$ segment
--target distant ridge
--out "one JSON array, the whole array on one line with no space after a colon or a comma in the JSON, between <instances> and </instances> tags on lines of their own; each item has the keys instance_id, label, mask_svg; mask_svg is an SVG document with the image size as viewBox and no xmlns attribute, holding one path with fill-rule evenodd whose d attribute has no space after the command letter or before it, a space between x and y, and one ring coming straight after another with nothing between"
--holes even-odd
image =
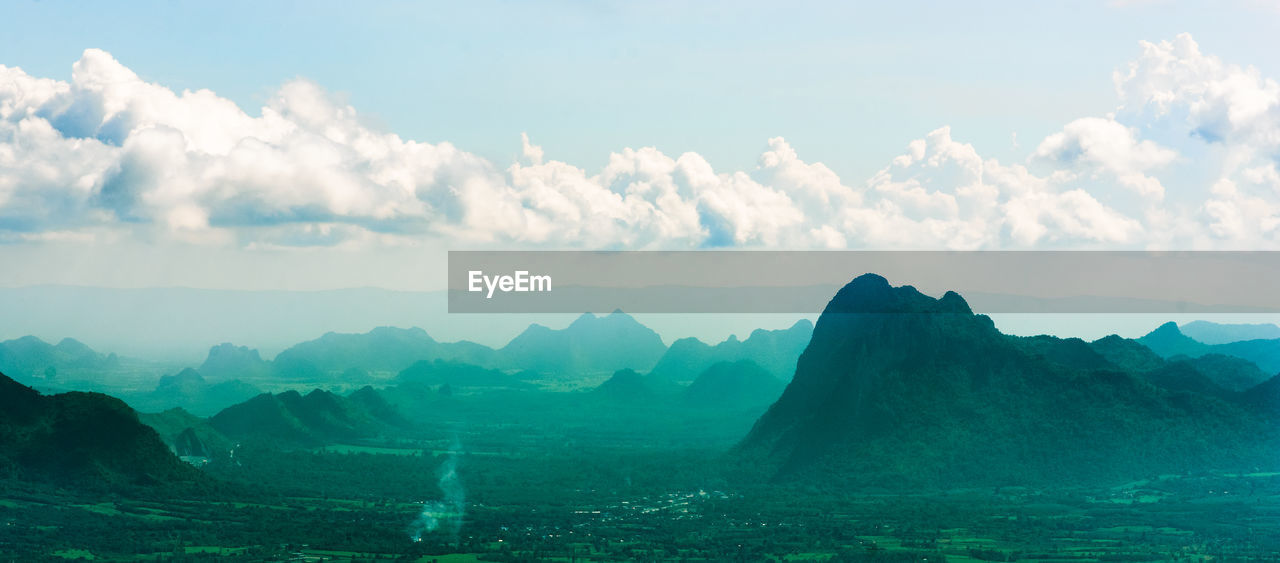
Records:
<instances>
[{"instance_id":1,"label":"distant ridge","mask_svg":"<svg viewBox=\"0 0 1280 563\"><path fill-rule=\"evenodd\" d=\"M1244 359L1255 364L1266 374L1273 375L1280 373L1280 339L1264 339L1246 340L1212 345L1201 342L1184 334L1175 323L1169 322L1160 326L1148 334L1137 340L1142 343L1164 358L1183 356L1195 358L1210 354L1217 354Z\"/></svg>"},{"instance_id":2,"label":"distant ridge","mask_svg":"<svg viewBox=\"0 0 1280 563\"><path fill-rule=\"evenodd\" d=\"M535 323L499 350L500 358L496 367L507 369L525 369L545 374L560 375L614 372L623 369L649 371L665 353L666 347L657 333L618 309L611 314L600 317L590 314L584 314L563 330L554 330Z\"/></svg>"},{"instance_id":3,"label":"distant ridge","mask_svg":"<svg viewBox=\"0 0 1280 563\"><path fill-rule=\"evenodd\" d=\"M1244 324L1224 324L1198 320L1179 326L1180 331L1187 336L1203 343L1212 345L1251 340L1257 340L1280 339L1280 326L1272 323Z\"/></svg>"},{"instance_id":4,"label":"distant ridge","mask_svg":"<svg viewBox=\"0 0 1280 563\"><path fill-rule=\"evenodd\" d=\"M651 373L654 377L676 381L691 381L718 362L751 361L774 377L784 381L789 380L794 373L797 359L808 343L813 331L813 323L804 318L787 329L770 331L761 329L754 330L745 341L732 337L712 347L695 338L685 338L675 341L654 367Z\"/></svg>"}]
</instances>

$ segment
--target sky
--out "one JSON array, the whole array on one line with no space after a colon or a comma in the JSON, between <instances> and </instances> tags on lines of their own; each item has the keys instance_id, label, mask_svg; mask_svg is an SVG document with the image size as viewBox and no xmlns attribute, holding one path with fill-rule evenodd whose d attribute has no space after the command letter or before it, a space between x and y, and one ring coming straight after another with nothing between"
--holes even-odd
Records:
<instances>
[{"instance_id":1,"label":"sky","mask_svg":"<svg viewBox=\"0 0 1280 563\"><path fill-rule=\"evenodd\" d=\"M73 2L5 2L0 38L0 259L10 266L0 284L237 289L440 288L445 251L452 249L698 249L702 248L1007 249L1274 249L1280 239L1280 85L1280 8L1273 2L692 3L684 2L246 3L136 2L113 6Z\"/></svg>"}]
</instances>

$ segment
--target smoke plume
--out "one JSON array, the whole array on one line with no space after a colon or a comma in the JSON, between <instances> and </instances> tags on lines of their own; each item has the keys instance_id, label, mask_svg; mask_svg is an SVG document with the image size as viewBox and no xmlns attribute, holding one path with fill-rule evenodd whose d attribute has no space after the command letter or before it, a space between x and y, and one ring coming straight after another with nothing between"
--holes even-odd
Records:
<instances>
[{"instance_id":1,"label":"smoke plume","mask_svg":"<svg viewBox=\"0 0 1280 563\"><path fill-rule=\"evenodd\" d=\"M456 536L461 527L465 513L466 504L465 497L465 489L457 473L457 457L461 450L460 443L455 439L445 460L439 468L437 485L443 495L440 500L424 502L422 510L410 527L411 538L415 541L421 541L423 536L445 526Z\"/></svg>"}]
</instances>

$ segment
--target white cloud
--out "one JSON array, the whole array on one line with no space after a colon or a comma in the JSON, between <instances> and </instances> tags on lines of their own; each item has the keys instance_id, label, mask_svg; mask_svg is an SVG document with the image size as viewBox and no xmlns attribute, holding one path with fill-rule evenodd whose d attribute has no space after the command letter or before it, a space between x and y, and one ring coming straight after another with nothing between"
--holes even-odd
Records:
<instances>
[{"instance_id":1,"label":"white cloud","mask_svg":"<svg viewBox=\"0 0 1280 563\"><path fill-rule=\"evenodd\" d=\"M1138 140L1134 131L1110 118L1079 118L1067 124L1062 131L1048 136L1039 146L1034 154L1036 158L1047 159L1071 168L1080 175L1095 178L1106 174L1125 187L1132 189L1141 195L1158 201L1164 197L1165 189L1158 179L1147 174L1148 171L1166 165L1174 160L1176 153L1149 140Z\"/></svg>"},{"instance_id":2,"label":"white cloud","mask_svg":"<svg viewBox=\"0 0 1280 563\"><path fill-rule=\"evenodd\" d=\"M0 241L101 239L103 233L139 238L176 237L189 242L255 248L409 244L432 237L473 245L612 248L691 248L711 246L755 246L797 248L946 248L1246 246L1278 241L1280 180L1275 159L1280 147L1280 86L1257 72L1203 55L1189 35L1163 43L1142 43L1140 56L1115 76L1120 105L1112 115L1076 119L1039 143L1025 165L986 158L944 126L911 143L870 179L848 182L822 163L807 162L782 138L769 139L754 169L720 172L696 152L672 157L654 148L622 148L594 173L550 158L524 134L519 161L503 166L444 143L422 143L366 126L355 108L303 79L285 84L254 116L209 90L178 92L147 82L103 51L89 49L73 66L70 82L30 76L18 68L0 66ZM1202 164L1181 157L1166 139L1143 137L1153 131L1186 131L1225 154L1210 186L1180 181L1170 168Z\"/></svg>"}]
</instances>

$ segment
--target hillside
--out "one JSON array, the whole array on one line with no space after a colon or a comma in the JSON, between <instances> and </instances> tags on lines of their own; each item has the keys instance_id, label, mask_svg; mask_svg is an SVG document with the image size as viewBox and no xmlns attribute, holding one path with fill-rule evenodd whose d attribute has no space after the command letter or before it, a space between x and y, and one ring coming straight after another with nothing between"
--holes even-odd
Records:
<instances>
[{"instance_id":1,"label":"hillside","mask_svg":"<svg viewBox=\"0 0 1280 563\"><path fill-rule=\"evenodd\" d=\"M936 300L908 286L892 287L884 278L868 274L851 281L830 301L816 325L811 342L799 359L796 375L778 401L757 422L736 453L779 479L819 479L828 484L855 484L894 488L921 486L953 487L1021 483L1110 482L1155 474L1218 469L1239 470L1276 465L1277 429L1241 395L1199 392L1201 374L1193 372L1183 381L1138 374L1105 358L1086 342L1048 337L1018 338L1002 335L985 315L974 315L963 298L951 291Z\"/></svg>"},{"instance_id":2,"label":"hillside","mask_svg":"<svg viewBox=\"0 0 1280 563\"><path fill-rule=\"evenodd\" d=\"M228 455L234 445L232 441L212 427L206 419L197 416L181 408L172 408L158 413L139 413L139 420L156 431L164 442L179 456L189 456L209 458Z\"/></svg>"},{"instance_id":3,"label":"hillside","mask_svg":"<svg viewBox=\"0 0 1280 563\"><path fill-rule=\"evenodd\" d=\"M317 389L303 395L296 391L288 391L277 394L264 393L242 403L227 408L209 418L209 424L220 433L233 439L261 441L278 445L307 447L378 436L387 430L387 425L403 419L389 420L389 414L380 408L366 390L354 400L326 391Z\"/></svg>"},{"instance_id":4,"label":"hillside","mask_svg":"<svg viewBox=\"0 0 1280 563\"><path fill-rule=\"evenodd\" d=\"M21 479L75 483L88 487L201 481L202 477L197 470L179 461L151 428L141 423L136 413L118 399L95 393L68 392L46 397L0 373L0 474Z\"/></svg>"}]
</instances>

